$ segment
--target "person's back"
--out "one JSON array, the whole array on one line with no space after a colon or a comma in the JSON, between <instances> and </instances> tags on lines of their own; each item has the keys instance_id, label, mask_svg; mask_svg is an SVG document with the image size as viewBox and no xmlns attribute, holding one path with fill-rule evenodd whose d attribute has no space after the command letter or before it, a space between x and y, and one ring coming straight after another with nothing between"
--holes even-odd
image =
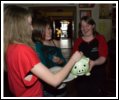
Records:
<instances>
[{"instance_id":1,"label":"person's back","mask_svg":"<svg viewBox=\"0 0 119 100\"><path fill-rule=\"evenodd\" d=\"M23 44L13 44L9 45L9 46L7 50L6 58L7 58L6 60L8 64L8 76L9 86L12 93L16 96L43 96L42 87L41 83L39 82L37 77L33 75L31 80L29 81L25 80L24 77L25 77L27 73L28 74L30 75L30 70L33 66L34 65L38 63L39 61L38 57L37 56L33 50L29 47ZM37 59L32 59L36 57L37 57ZM29 63L30 62L32 63Z\"/></svg>"}]
</instances>

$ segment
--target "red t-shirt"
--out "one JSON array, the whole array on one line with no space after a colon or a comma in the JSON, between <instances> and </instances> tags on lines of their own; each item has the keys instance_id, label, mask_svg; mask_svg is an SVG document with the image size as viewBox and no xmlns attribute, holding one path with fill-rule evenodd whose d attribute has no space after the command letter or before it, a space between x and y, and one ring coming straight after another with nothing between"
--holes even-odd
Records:
<instances>
[{"instance_id":1,"label":"red t-shirt","mask_svg":"<svg viewBox=\"0 0 119 100\"><path fill-rule=\"evenodd\" d=\"M40 81L39 80L36 76L32 74L33 76L31 80L29 81L24 80L24 79L27 74L31 74L30 71L34 66L35 65L39 63L40 61L40 60L37 55L35 51L31 48L24 44L12 44L8 46L6 58L8 69L8 76L9 86L12 93L16 96L30 97L31 96L43 96L42 86Z\"/></svg>"}]
</instances>

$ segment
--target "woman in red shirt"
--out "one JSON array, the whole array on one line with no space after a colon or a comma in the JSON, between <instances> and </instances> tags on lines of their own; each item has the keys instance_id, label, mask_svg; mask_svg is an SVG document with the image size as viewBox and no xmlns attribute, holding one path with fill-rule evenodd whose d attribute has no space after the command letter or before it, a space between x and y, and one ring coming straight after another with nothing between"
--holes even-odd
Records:
<instances>
[{"instance_id":1,"label":"woman in red shirt","mask_svg":"<svg viewBox=\"0 0 119 100\"><path fill-rule=\"evenodd\" d=\"M31 22L32 20L30 12L27 9L19 7L20 6L11 5L7 5L4 9L4 40L5 46L4 44L5 64L7 65L8 77L9 86L12 93L16 96L22 96L27 97L32 96L36 97L37 96L43 96L42 85L40 81L38 80L40 79L51 85L55 87L59 85L67 76L75 62L79 60L81 58L82 54L83 53L75 52L74 54L66 65L62 69L62 70L54 74L45 66L42 64L36 53L33 49L34 49L34 44L31 39L32 31L32 27Z\"/></svg>"}]
</instances>

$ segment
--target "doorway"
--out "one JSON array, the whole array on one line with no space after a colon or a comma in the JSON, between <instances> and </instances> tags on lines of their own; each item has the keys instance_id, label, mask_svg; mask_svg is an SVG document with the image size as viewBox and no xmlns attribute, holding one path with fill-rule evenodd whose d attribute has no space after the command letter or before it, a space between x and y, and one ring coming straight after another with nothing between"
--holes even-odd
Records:
<instances>
[{"instance_id":1,"label":"doorway","mask_svg":"<svg viewBox=\"0 0 119 100\"><path fill-rule=\"evenodd\" d=\"M43 6L42 4L42 6L38 5L38 7L30 7L31 10L33 14L34 19L35 18L46 17L50 19L52 23L51 26L52 24L52 37L57 40L59 40L60 44L60 47L64 56L67 61L68 61L71 55L72 46L72 42L75 31L75 23L74 25L76 14L76 6L58 5L59 6L55 5L51 6L52 5L48 6L50 5L45 6L47 5Z\"/></svg>"}]
</instances>

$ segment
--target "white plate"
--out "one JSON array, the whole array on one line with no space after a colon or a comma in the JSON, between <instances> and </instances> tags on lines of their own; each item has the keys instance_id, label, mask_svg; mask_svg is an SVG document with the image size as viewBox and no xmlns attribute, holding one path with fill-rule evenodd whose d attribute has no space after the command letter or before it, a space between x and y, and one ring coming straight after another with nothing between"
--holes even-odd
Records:
<instances>
[{"instance_id":1,"label":"white plate","mask_svg":"<svg viewBox=\"0 0 119 100\"><path fill-rule=\"evenodd\" d=\"M66 85L66 83L62 83L59 87L58 85L58 89L63 89Z\"/></svg>"},{"instance_id":2,"label":"white plate","mask_svg":"<svg viewBox=\"0 0 119 100\"><path fill-rule=\"evenodd\" d=\"M63 82L68 82L73 80L74 79L76 78L71 74L69 74ZM62 67L57 66L55 67L50 68L50 70L54 73L56 73L62 69Z\"/></svg>"},{"instance_id":3,"label":"white plate","mask_svg":"<svg viewBox=\"0 0 119 100\"><path fill-rule=\"evenodd\" d=\"M69 76L62 82L68 82L73 80L74 79L76 78L71 74L67 75Z\"/></svg>"}]
</instances>

